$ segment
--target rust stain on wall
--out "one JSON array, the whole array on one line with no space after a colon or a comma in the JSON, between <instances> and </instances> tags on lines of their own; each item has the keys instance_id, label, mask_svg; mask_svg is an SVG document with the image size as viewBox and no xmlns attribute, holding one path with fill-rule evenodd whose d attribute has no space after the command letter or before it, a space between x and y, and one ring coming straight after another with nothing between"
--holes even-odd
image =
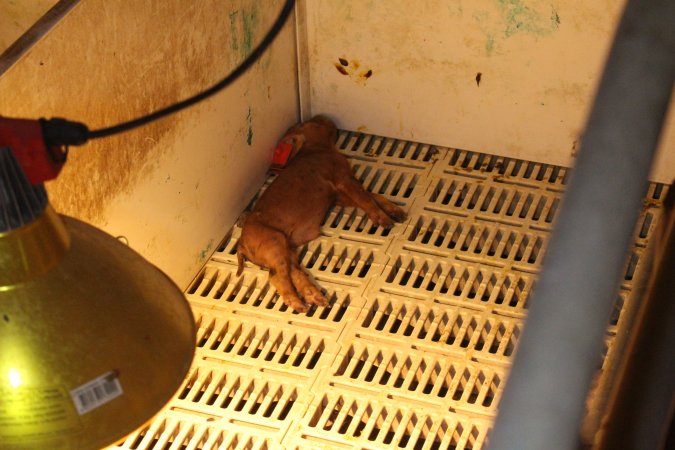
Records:
<instances>
[{"instance_id":1,"label":"rust stain on wall","mask_svg":"<svg viewBox=\"0 0 675 450\"><path fill-rule=\"evenodd\" d=\"M343 75L349 75L349 73L341 64L337 63L335 65L336 70Z\"/></svg>"},{"instance_id":2,"label":"rust stain on wall","mask_svg":"<svg viewBox=\"0 0 675 450\"><path fill-rule=\"evenodd\" d=\"M371 68L364 69L359 71L361 64L360 60L354 59L350 60L344 57L339 57L333 65L340 74L350 77L353 81L362 86L365 86L366 82L374 73Z\"/></svg>"},{"instance_id":3,"label":"rust stain on wall","mask_svg":"<svg viewBox=\"0 0 675 450\"><path fill-rule=\"evenodd\" d=\"M234 45L246 53L254 38L255 10L241 9L251 2L240 0L225 8L216 0L192 2L156 0L138 3L92 0L81 3L19 62L0 78L1 115L17 117L63 117L84 122L93 129L118 123L161 108L210 86L240 61L242 53L232 51ZM159 162L176 150L175 143L186 117L199 113L198 106L136 130L70 149L69 161L58 180L47 184L52 203L58 211L92 222L101 221L107 204L121 193L132 191L136 183L156 170ZM233 10L244 11L243 37L231 33L222 26L228 23Z\"/></svg>"}]
</instances>

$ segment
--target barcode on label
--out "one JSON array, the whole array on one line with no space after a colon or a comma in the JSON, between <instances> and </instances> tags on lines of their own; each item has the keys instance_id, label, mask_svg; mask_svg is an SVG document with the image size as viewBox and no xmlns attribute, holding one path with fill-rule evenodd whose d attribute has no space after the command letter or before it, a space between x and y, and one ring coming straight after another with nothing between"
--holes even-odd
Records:
<instances>
[{"instance_id":1,"label":"barcode on label","mask_svg":"<svg viewBox=\"0 0 675 450\"><path fill-rule=\"evenodd\" d=\"M115 372L111 371L89 382L74 389L70 393L73 401L79 414L82 415L107 403L117 397L123 394L123 390Z\"/></svg>"}]
</instances>

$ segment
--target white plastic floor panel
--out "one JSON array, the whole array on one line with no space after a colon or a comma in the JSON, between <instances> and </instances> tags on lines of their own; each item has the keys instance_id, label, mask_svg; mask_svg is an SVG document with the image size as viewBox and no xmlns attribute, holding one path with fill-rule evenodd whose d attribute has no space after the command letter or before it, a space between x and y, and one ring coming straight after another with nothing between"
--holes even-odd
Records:
<instances>
[{"instance_id":1,"label":"white plastic floor panel","mask_svg":"<svg viewBox=\"0 0 675 450\"><path fill-rule=\"evenodd\" d=\"M307 315L294 313L280 301L265 272L249 263L241 276L237 276L236 245L241 230L235 226L186 292L199 327L195 363L175 399L150 423L113 448L138 450L309 449L471 449L480 450L491 427L528 308L528 300L543 257L569 174L565 168L342 131L337 146L350 158L355 174L369 190L385 195L409 212L407 221L388 230L376 227L359 209L334 207L324 220L322 236L300 250L300 260L332 300L329 307L312 308ZM610 348L618 319L625 304L644 249L658 218L667 186L650 185L614 312L608 325L607 344Z\"/></svg>"}]
</instances>

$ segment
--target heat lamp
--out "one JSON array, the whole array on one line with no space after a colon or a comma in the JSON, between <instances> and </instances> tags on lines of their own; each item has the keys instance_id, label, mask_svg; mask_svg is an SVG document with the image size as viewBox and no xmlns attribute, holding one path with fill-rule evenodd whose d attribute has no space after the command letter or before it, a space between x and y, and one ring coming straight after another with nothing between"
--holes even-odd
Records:
<instances>
[{"instance_id":1,"label":"heat lamp","mask_svg":"<svg viewBox=\"0 0 675 450\"><path fill-rule=\"evenodd\" d=\"M44 146L43 127L38 121L18 121L0 118L0 136L4 125L4 140L0 140L0 447L21 450L49 449L54 450L97 449L114 443L151 419L174 394L188 372L194 353L195 324L188 304L178 287L163 273L117 239L77 219L57 214L50 205L42 181L56 175L44 175L51 169L57 173L65 153L59 146Z\"/></svg>"}]
</instances>

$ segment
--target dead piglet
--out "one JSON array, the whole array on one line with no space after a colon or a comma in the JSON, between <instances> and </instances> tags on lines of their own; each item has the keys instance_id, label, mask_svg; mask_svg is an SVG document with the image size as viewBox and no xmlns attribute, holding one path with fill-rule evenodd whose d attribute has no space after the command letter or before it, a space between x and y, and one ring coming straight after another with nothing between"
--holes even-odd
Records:
<instances>
[{"instance_id":1,"label":"dead piglet","mask_svg":"<svg viewBox=\"0 0 675 450\"><path fill-rule=\"evenodd\" d=\"M338 152L335 146L337 131L335 124L325 116L317 116L293 127L282 137L282 142L290 144L293 148L291 161L262 195L245 220L238 245L239 275L243 269L245 259L270 270L270 280L286 304L298 312L307 311L307 304L326 305L328 301L299 265L297 248L319 236L321 223L327 212L335 204L361 208L377 226L390 227L406 218L405 211L382 196L368 192L353 175L347 158Z\"/></svg>"}]
</instances>

